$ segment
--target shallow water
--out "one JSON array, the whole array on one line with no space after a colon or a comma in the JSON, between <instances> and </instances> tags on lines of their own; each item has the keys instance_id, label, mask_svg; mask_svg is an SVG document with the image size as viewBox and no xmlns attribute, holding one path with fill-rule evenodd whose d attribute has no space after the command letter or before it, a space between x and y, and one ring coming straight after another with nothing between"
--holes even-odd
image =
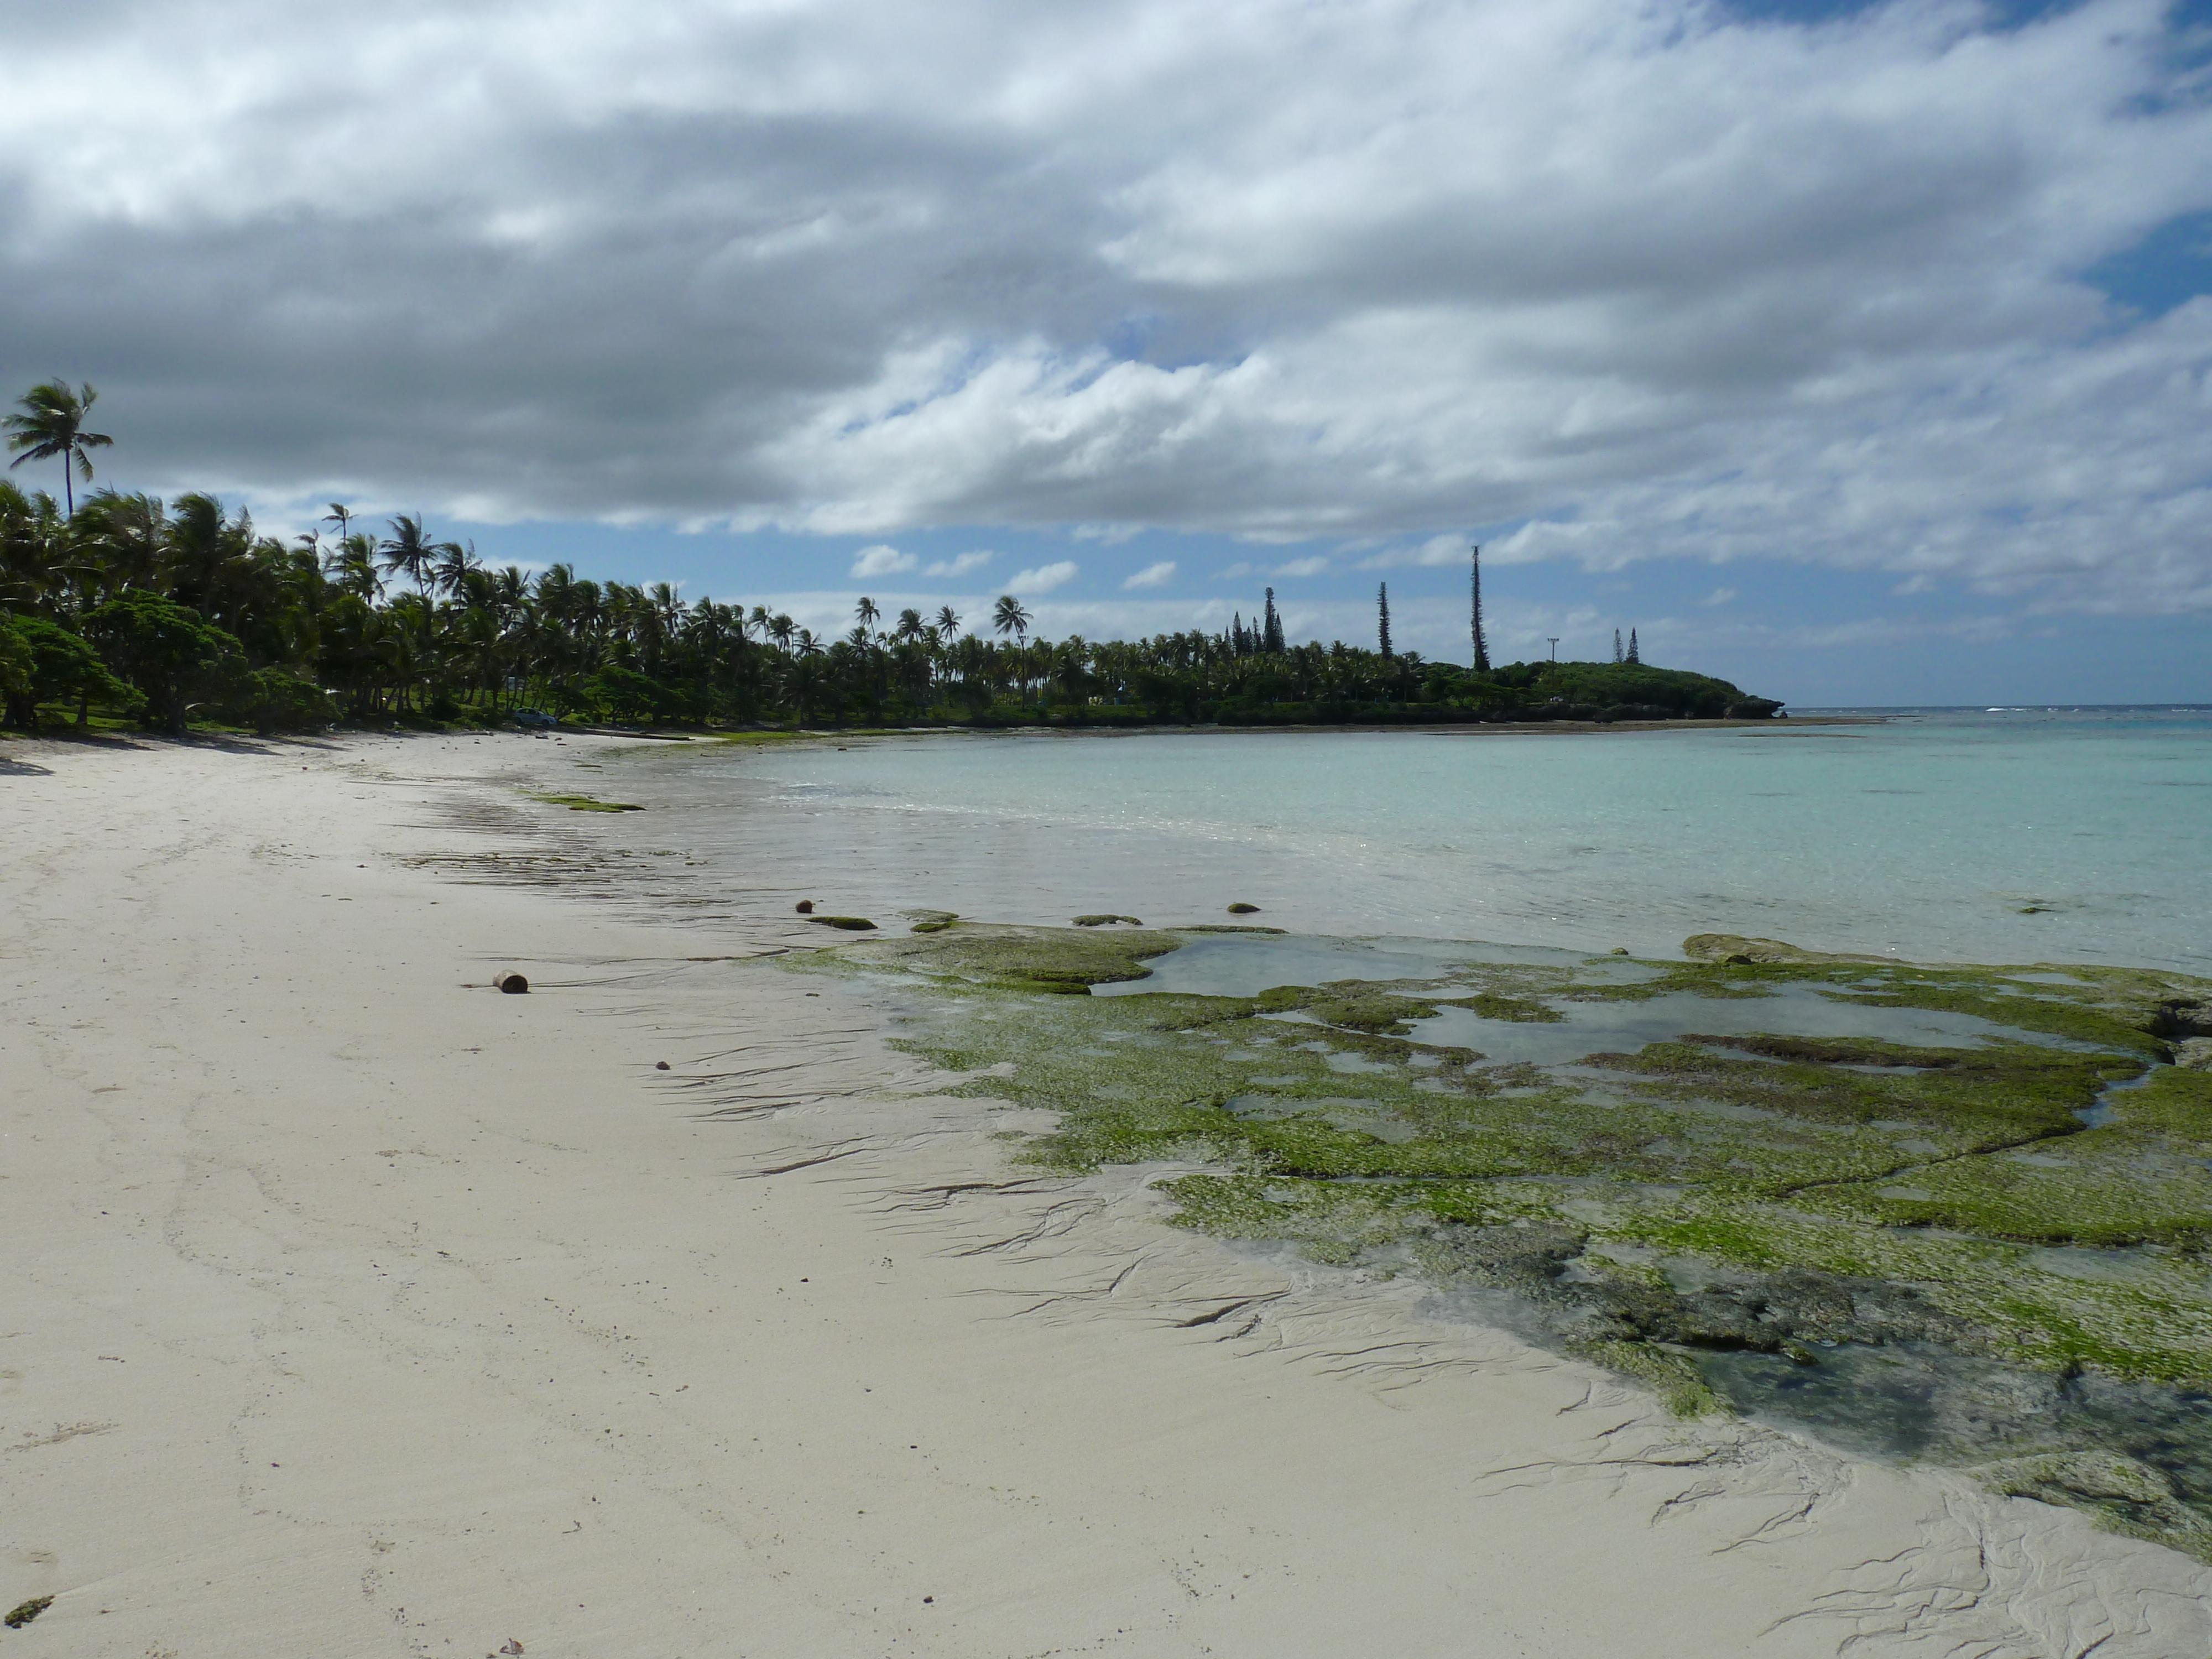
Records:
<instances>
[{"instance_id":1,"label":"shallow water","mask_svg":"<svg viewBox=\"0 0 2212 1659\"><path fill-rule=\"evenodd\" d=\"M757 896L885 918L911 906L934 906L994 920L1061 924L1084 912L1129 913L1155 925L1219 920L1232 900L1261 905L1260 921L1304 933L1492 939L1575 950L1669 954L1689 933L1723 930L1925 960L2103 963L2212 971L2212 902L2198 856L2212 823L2212 710L1923 713L1880 725L1556 735L1384 733L935 734L805 746L659 745L613 763L599 780L655 808L653 827Z\"/></svg>"},{"instance_id":2,"label":"shallow water","mask_svg":"<svg viewBox=\"0 0 2212 1659\"><path fill-rule=\"evenodd\" d=\"M1919 1047L1971 1048L1995 1036L2057 1044L2062 1040L2004 1027L1969 1014L1856 1005L1821 996L1811 987L1792 985L1769 997L1719 1000L1679 993L1635 1002L1553 1003L1564 1018L1558 1024L1485 1019L1469 1009L1445 1008L1435 1018L1411 1022L1413 1041L1476 1048L1493 1060L1528 1062L1547 1066L1570 1063L1595 1052L1632 1052L1646 1043L1673 1041L1686 1032L1725 1036L1765 1034L1869 1038Z\"/></svg>"},{"instance_id":3,"label":"shallow water","mask_svg":"<svg viewBox=\"0 0 2212 1659\"><path fill-rule=\"evenodd\" d=\"M1655 970L1638 963L1594 961L1580 951L1414 939L1346 939L1302 936L1229 936L1190 938L1175 952L1147 960L1147 978L1094 987L1093 994L1106 995L1164 992L1249 998L1276 985L1320 985L1338 980L1431 980L1449 975L1457 965L1474 963L1525 965L1576 971L1586 977L1629 981L1651 977Z\"/></svg>"},{"instance_id":4,"label":"shallow water","mask_svg":"<svg viewBox=\"0 0 2212 1659\"><path fill-rule=\"evenodd\" d=\"M1684 993L1619 1002L1536 997L1560 1018L1556 1023L1492 1019L1467 1008L1443 1008L1435 1018L1410 1022L1413 1041L1475 1049L1493 1060L1563 1066L1599 1051L1630 1051L1691 1031L1729 1036L1768 1033L1875 1039L1915 1046L1971 1048L1995 1037L2074 1047L2063 1038L2010 1028L1968 1014L1838 1001L1811 986L1784 984L1759 997L1718 999ZM1297 937L1231 937L1193 939L1171 954L1151 959L1147 978L1094 987L1095 996L1174 993L1248 998L1279 985L1314 986L1347 980L1436 981L1440 995L1454 994L1454 970L1471 963L1571 969L1583 982L1632 982L1652 977L1656 970L1641 963L1563 951L1409 939L1349 940Z\"/></svg>"}]
</instances>

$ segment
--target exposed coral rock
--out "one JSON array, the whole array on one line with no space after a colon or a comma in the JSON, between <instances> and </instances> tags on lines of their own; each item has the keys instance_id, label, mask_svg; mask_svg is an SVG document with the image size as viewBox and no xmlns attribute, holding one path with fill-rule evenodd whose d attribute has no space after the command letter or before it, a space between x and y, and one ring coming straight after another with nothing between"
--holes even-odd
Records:
<instances>
[{"instance_id":1,"label":"exposed coral rock","mask_svg":"<svg viewBox=\"0 0 2212 1659\"><path fill-rule=\"evenodd\" d=\"M1684 954L1694 960L1713 961L1728 966L1759 963L1811 963L1847 962L1887 962L1889 958L1852 953L1833 953L1808 951L1780 940L1723 933L1700 933L1683 940Z\"/></svg>"},{"instance_id":2,"label":"exposed coral rock","mask_svg":"<svg viewBox=\"0 0 2212 1659\"><path fill-rule=\"evenodd\" d=\"M2190 1038L2212 1037L2212 1000L2173 1001L2166 1005L2162 1012L2162 1034Z\"/></svg>"}]
</instances>

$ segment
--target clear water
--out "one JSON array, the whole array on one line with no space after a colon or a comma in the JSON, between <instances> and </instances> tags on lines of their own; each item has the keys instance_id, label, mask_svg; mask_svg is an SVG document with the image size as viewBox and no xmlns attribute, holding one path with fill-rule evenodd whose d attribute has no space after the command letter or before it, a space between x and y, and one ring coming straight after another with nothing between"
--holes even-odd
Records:
<instances>
[{"instance_id":1,"label":"clear water","mask_svg":"<svg viewBox=\"0 0 2212 1659\"><path fill-rule=\"evenodd\" d=\"M1518 1022L1483 1017L1469 1008L1443 1008L1435 1018L1412 1022L1409 1033L1417 1042L1474 1049L1490 1060L1559 1066L1601 1051L1634 1051L1648 1042L1670 1041L1687 1031L1729 1036L1779 1031L1816 1036L1866 1037L1916 1046L1971 1048L1995 1037L2069 1046L2061 1039L2006 1027L1964 1013L1863 1005L1828 998L1811 985L1784 985L1759 997L1720 1000L1680 994L1618 1002L1542 999L1560 1018L1555 1022ZM1506 949L1404 939L1359 941L1293 937L1202 938L1150 962L1147 978L1096 987L1093 994L1110 996L1166 992L1250 997L1274 986L1323 984L1340 980L1437 981L1449 996L1457 965L1472 963L1508 963L1571 969L1584 981L1646 980L1660 971L1638 963L1556 950Z\"/></svg>"},{"instance_id":2,"label":"clear water","mask_svg":"<svg viewBox=\"0 0 2212 1659\"><path fill-rule=\"evenodd\" d=\"M1581 977L1632 981L1657 977L1662 970L1632 963L1589 958L1581 952L1540 948L1516 949L1417 939L1345 939L1294 936L1205 937L1190 940L1171 954L1149 959L1146 979L1095 986L1094 995L1164 992L1224 996L1254 996L1274 986L1314 986L1341 980L1383 981L1448 979L1456 966L1473 963L1522 963L1574 972Z\"/></svg>"},{"instance_id":3,"label":"clear water","mask_svg":"<svg viewBox=\"0 0 2212 1659\"><path fill-rule=\"evenodd\" d=\"M1632 1002L1559 1003L1560 1023L1526 1023L1484 1018L1468 1009L1445 1008L1434 1018L1412 1022L1412 1036L1418 1042L1474 1048L1493 1060L1528 1062L1543 1066L1563 1066L1597 1052L1634 1052L1646 1043L1673 1041L1686 1032L1724 1036L1784 1032L1809 1036L1868 1038L1922 1048L1973 1048L1991 1038L2056 1042L2051 1039L1960 1013L1864 1006L1832 1000L1801 985L1759 998L1717 1000L1682 994Z\"/></svg>"},{"instance_id":4,"label":"clear water","mask_svg":"<svg viewBox=\"0 0 2212 1659\"><path fill-rule=\"evenodd\" d=\"M1927 960L2111 963L2212 972L2212 708L1914 712L1878 724L1573 735L1395 733L931 734L781 749L675 744L625 757L598 776L656 809L655 830L721 873L735 902L787 908L799 897L882 920L916 906L998 920L1061 923L1085 911L1126 912L1154 924L1223 920L1231 901L1261 905L1260 921L1305 934L1494 939L1583 951L1669 954L1689 933L1722 930Z\"/></svg>"}]
</instances>

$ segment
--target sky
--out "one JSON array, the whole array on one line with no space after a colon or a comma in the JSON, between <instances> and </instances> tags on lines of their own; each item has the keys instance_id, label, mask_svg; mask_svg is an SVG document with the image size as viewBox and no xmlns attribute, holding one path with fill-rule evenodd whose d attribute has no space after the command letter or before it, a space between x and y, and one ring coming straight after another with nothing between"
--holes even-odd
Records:
<instances>
[{"instance_id":1,"label":"sky","mask_svg":"<svg viewBox=\"0 0 2212 1659\"><path fill-rule=\"evenodd\" d=\"M1708 670L1796 704L2212 700L2212 0L666 0L649 8L606 0L82 0L64 8L4 0L0 27L0 392L55 374L97 385L102 481L164 495L211 489L289 534L342 501L368 518L417 511L496 564L547 565L783 610L817 629L849 627L854 601L980 614L1013 591L1053 636L1222 627L1273 588L1291 635L1371 641L1376 586L1388 581L1398 644L1464 661L1468 547L1480 543L1494 656L1602 657L1633 626L1648 660Z\"/></svg>"}]
</instances>

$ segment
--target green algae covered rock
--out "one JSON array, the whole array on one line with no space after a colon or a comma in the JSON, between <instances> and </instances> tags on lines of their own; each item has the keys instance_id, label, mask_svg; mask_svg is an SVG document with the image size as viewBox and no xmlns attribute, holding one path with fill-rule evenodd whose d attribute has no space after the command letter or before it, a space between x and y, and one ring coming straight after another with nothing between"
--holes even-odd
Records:
<instances>
[{"instance_id":1,"label":"green algae covered rock","mask_svg":"<svg viewBox=\"0 0 2212 1659\"><path fill-rule=\"evenodd\" d=\"M2106 1523L2212 1556L2212 1419L2191 1402L2212 1391L2212 1072L2187 1066L2177 1025L2212 987L2176 974L2093 967L1917 964L1717 934L1690 940L1685 962L1472 955L1425 979L1281 984L1247 995L1084 992L1136 981L1193 930L1012 928L965 922L942 933L848 945L814 969L897 976L902 1046L977 1079L961 1089L1057 1115L1021 1156L1066 1172L1164 1161L1199 1168L1160 1182L1181 1225L1233 1238L1282 1240L1318 1262L1404 1275L1509 1302L1545 1340L1641 1380L1686 1414L1736 1402L1983 1472L1993 1486L2087 1510Z\"/></svg>"},{"instance_id":2,"label":"green algae covered rock","mask_svg":"<svg viewBox=\"0 0 2212 1659\"><path fill-rule=\"evenodd\" d=\"M1151 972L1144 962L1177 949L1182 942L1172 934L1139 928L1097 932L961 922L957 927L933 932L927 938L888 939L844 952L848 962L884 965L954 980L1082 994L1093 984L1140 979Z\"/></svg>"},{"instance_id":3,"label":"green algae covered rock","mask_svg":"<svg viewBox=\"0 0 2212 1659\"><path fill-rule=\"evenodd\" d=\"M2112 1452L2091 1450L2048 1453L1994 1462L1971 1471L1994 1491L2089 1510L2116 1530L2170 1543L2194 1542L2201 1552L2212 1540L2212 1520L2182 1501L2172 1480L2158 1469L2135 1458Z\"/></svg>"},{"instance_id":4,"label":"green algae covered rock","mask_svg":"<svg viewBox=\"0 0 2212 1659\"><path fill-rule=\"evenodd\" d=\"M1693 960L1718 962L1732 965L1788 963L1886 962L1893 959L1880 957L1810 951L1780 940L1723 933L1700 933L1685 939L1682 946L1685 955Z\"/></svg>"}]
</instances>

